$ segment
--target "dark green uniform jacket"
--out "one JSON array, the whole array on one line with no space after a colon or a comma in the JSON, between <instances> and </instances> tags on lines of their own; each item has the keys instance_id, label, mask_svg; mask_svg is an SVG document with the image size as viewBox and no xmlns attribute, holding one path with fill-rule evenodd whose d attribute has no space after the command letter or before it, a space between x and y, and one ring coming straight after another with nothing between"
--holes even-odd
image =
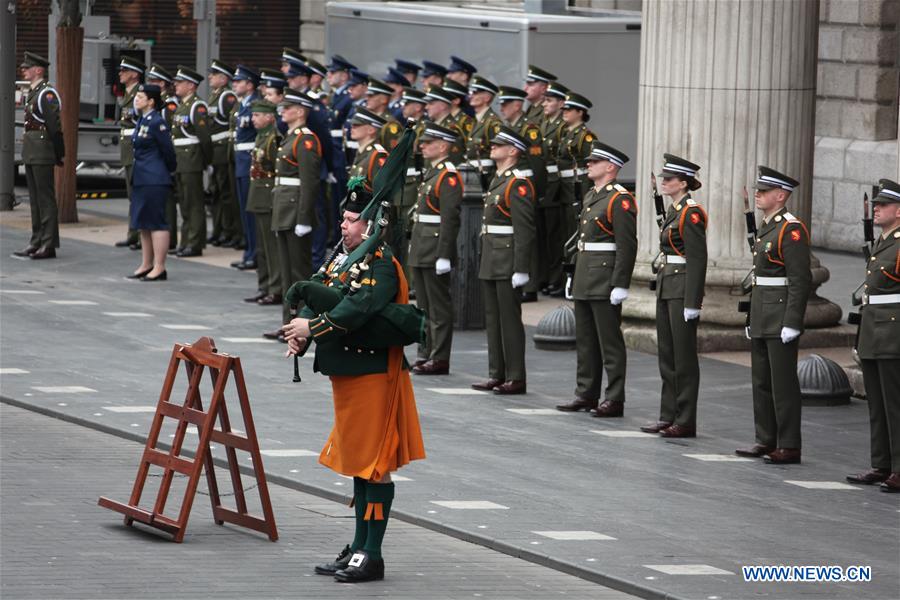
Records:
<instances>
[{"instance_id":1,"label":"dark green uniform jacket","mask_svg":"<svg viewBox=\"0 0 900 600\"><path fill-rule=\"evenodd\" d=\"M571 127L564 124L560 126L556 160L561 180L569 182L574 181L576 174L573 170L578 169L577 175L582 181L586 172L586 160L590 152L592 142L595 138L594 134L590 131L584 123Z\"/></svg>"},{"instance_id":2,"label":"dark green uniform jacket","mask_svg":"<svg viewBox=\"0 0 900 600\"><path fill-rule=\"evenodd\" d=\"M780 338L782 327L788 327L802 332L806 307L811 288L810 250L808 232L804 224L784 208L759 228L754 248L753 285L751 295L750 336L754 338Z\"/></svg>"},{"instance_id":3,"label":"dark green uniform jacket","mask_svg":"<svg viewBox=\"0 0 900 600\"><path fill-rule=\"evenodd\" d=\"M460 226L460 206L462 199L462 181L454 165L447 160L443 160L426 170L423 180L419 187L418 198L411 237L408 264L413 267L433 268L438 258L445 258L453 262L456 257L457 238Z\"/></svg>"},{"instance_id":4,"label":"dark green uniform jacket","mask_svg":"<svg viewBox=\"0 0 900 600\"><path fill-rule=\"evenodd\" d=\"M273 191L275 179L276 160L281 138L276 127L272 125L265 129L258 130L255 142L255 147L251 154L250 184L246 210L253 213L270 213L273 209Z\"/></svg>"},{"instance_id":5,"label":"dark green uniform jacket","mask_svg":"<svg viewBox=\"0 0 900 600\"><path fill-rule=\"evenodd\" d=\"M25 102L24 117L24 131L22 151L22 162L27 165L54 165L62 162L65 152L59 114L60 108L60 99L58 93L45 79L27 93Z\"/></svg>"},{"instance_id":6,"label":"dark green uniform jacket","mask_svg":"<svg viewBox=\"0 0 900 600\"><path fill-rule=\"evenodd\" d=\"M617 183L612 183L600 189L592 187L585 196L580 220L576 259L576 268L573 280L573 295L575 300L608 300L613 287L629 288L636 258L638 245L636 234L637 208L634 199L626 189Z\"/></svg>"},{"instance_id":7,"label":"dark green uniform jacket","mask_svg":"<svg viewBox=\"0 0 900 600\"><path fill-rule=\"evenodd\" d=\"M864 306L861 312L861 319L858 348L859 359L900 359L900 229L890 232L887 237L879 236L872 252L872 256L868 264L864 290ZM894 298L886 298L889 294Z\"/></svg>"},{"instance_id":8,"label":"dark green uniform jacket","mask_svg":"<svg viewBox=\"0 0 900 600\"><path fill-rule=\"evenodd\" d=\"M273 197L273 209L272 222L274 231L292 230L298 224L316 227L315 205L320 183L319 175L322 156L321 140L306 126L295 128L289 131L278 150L278 157L276 165L276 186Z\"/></svg>"},{"instance_id":9,"label":"dark green uniform jacket","mask_svg":"<svg viewBox=\"0 0 900 600\"><path fill-rule=\"evenodd\" d=\"M707 264L706 230L707 215L700 205L693 200L689 193L677 203L673 203L668 208L660 235L660 249L667 260L657 273L657 297L664 300L683 299L685 308L701 309L703 299Z\"/></svg>"},{"instance_id":10,"label":"dark green uniform jacket","mask_svg":"<svg viewBox=\"0 0 900 600\"><path fill-rule=\"evenodd\" d=\"M513 273L529 273L535 237L535 190L529 175L527 166L523 160L517 168L508 169L495 175L484 198L481 257L478 278L485 280L502 280L511 278Z\"/></svg>"},{"instance_id":11,"label":"dark green uniform jacket","mask_svg":"<svg viewBox=\"0 0 900 600\"><path fill-rule=\"evenodd\" d=\"M229 145L232 139L229 122L231 113L237 101L236 95L229 89L223 86L217 90L213 90L208 98L208 109L210 118L209 125L209 131L213 145L213 152L212 165L227 165L229 161Z\"/></svg>"},{"instance_id":12,"label":"dark green uniform jacket","mask_svg":"<svg viewBox=\"0 0 900 600\"><path fill-rule=\"evenodd\" d=\"M498 131L502 121L491 108L488 108L482 116L476 119L466 143L465 159L468 164L480 171L485 171L489 177L493 176L494 163L490 158L490 140Z\"/></svg>"},{"instance_id":13,"label":"dark green uniform jacket","mask_svg":"<svg viewBox=\"0 0 900 600\"><path fill-rule=\"evenodd\" d=\"M132 137L138 115L133 106L135 96L140 84L134 84L130 89L126 89L119 102L120 111L118 123L120 127L119 145L120 147L120 157L122 166L131 166L133 163L133 154Z\"/></svg>"},{"instance_id":14,"label":"dark green uniform jacket","mask_svg":"<svg viewBox=\"0 0 900 600\"><path fill-rule=\"evenodd\" d=\"M365 177L371 184L378 172L384 164L388 155L387 150L379 143L372 142L363 147L358 150L353 164L350 168L349 177Z\"/></svg>"},{"instance_id":15,"label":"dark green uniform jacket","mask_svg":"<svg viewBox=\"0 0 900 600\"><path fill-rule=\"evenodd\" d=\"M212 144L209 131L208 106L194 94L180 102L173 116L172 136L176 151L177 165L177 173L201 172L212 162Z\"/></svg>"}]
</instances>

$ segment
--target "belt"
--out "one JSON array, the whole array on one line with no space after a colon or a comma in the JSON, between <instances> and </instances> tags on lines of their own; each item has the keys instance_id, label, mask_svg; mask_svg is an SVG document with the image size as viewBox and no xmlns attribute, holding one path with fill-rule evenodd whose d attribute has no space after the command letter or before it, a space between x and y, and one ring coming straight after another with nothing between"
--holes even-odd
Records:
<instances>
[{"instance_id":1,"label":"belt","mask_svg":"<svg viewBox=\"0 0 900 600\"><path fill-rule=\"evenodd\" d=\"M513 226L499 225L482 225L482 233L501 235L512 235L514 232Z\"/></svg>"},{"instance_id":2,"label":"belt","mask_svg":"<svg viewBox=\"0 0 900 600\"><path fill-rule=\"evenodd\" d=\"M440 215L435 215L415 214L413 217L414 221L423 223L436 224L441 223L441 219Z\"/></svg>"},{"instance_id":3,"label":"belt","mask_svg":"<svg viewBox=\"0 0 900 600\"><path fill-rule=\"evenodd\" d=\"M584 175L587 173L587 169L580 168L576 169L565 169L559 171L560 176L565 178L569 177L573 177L577 174L578 175Z\"/></svg>"},{"instance_id":4,"label":"belt","mask_svg":"<svg viewBox=\"0 0 900 600\"><path fill-rule=\"evenodd\" d=\"M878 295L871 295L865 296L866 304L870 304L874 305L881 304L893 304L900 303L900 294L882 294Z\"/></svg>"},{"instance_id":5,"label":"belt","mask_svg":"<svg viewBox=\"0 0 900 600\"><path fill-rule=\"evenodd\" d=\"M549 174L554 173L558 173L559 171L558 165L546 165L546 172Z\"/></svg>"},{"instance_id":6,"label":"belt","mask_svg":"<svg viewBox=\"0 0 900 600\"><path fill-rule=\"evenodd\" d=\"M292 186L301 186L301 182L300 178L294 177L281 177L279 176L275 178L275 185Z\"/></svg>"},{"instance_id":7,"label":"belt","mask_svg":"<svg viewBox=\"0 0 900 600\"><path fill-rule=\"evenodd\" d=\"M222 140L231 138L231 131L223 131L211 135L211 140L214 142Z\"/></svg>"},{"instance_id":8,"label":"belt","mask_svg":"<svg viewBox=\"0 0 900 600\"><path fill-rule=\"evenodd\" d=\"M346 148L351 149L358 149L359 145L357 141L347 140L345 143Z\"/></svg>"},{"instance_id":9,"label":"belt","mask_svg":"<svg viewBox=\"0 0 900 600\"><path fill-rule=\"evenodd\" d=\"M244 142L242 143L235 143L233 148L237 151L252 151L255 147L255 142Z\"/></svg>"},{"instance_id":10,"label":"belt","mask_svg":"<svg viewBox=\"0 0 900 600\"><path fill-rule=\"evenodd\" d=\"M753 286L780 287L784 287L788 285L788 279L785 277L759 277L753 276Z\"/></svg>"},{"instance_id":11,"label":"belt","mask_svg":"<svg viewBox=\"0 0 900 600\"><path fill-rule=\"evenodd\" d=\"M663 257L665 264L686 264L686 258L682 256L676 255L665 255L664 253Z\"/></svg>"},{"instance_id":12,"label":"belt","mask_svg":"<svg viewBox=\"0 0 900 600\"><path fill-rule=\"evenodd\" d=\"M491 159L472 159L467 161L468 164L474 167L492 167L496 163Z\"/></svg>"},{"instance_id":13,"label":"belt","mask_svg":"<svg viewBox=\"0 0 900 600\"><path fill-rule=\"evenodd\" d=\"M413 167L411 167L406 170L406 176L409 177L415 177L421 174L421 171Z\"/></svg>"},{"instance_id":14,"label":"belt","mask_svg":"<svg viewBox=\"0 0 900 600\"><path fill-rule=\"evenodd\" d=\"M122 129L120 133L120 135L124 137L128 137L134 134L135 130L135 128L129 128L127 129Z\"/></svg>"},{"instance_id":15,"label":"belt","mask_svg":"<svg viewBox=\"0 0 900 600\"><path fill-rule=\"evenodd\" d=\"M341 129L331 129L330 132L331 137L336 138L342 138L343 136L343 130Z\"/></svg>"},{"instance_id":16,"label":"belt","mask_svg":"<svg viewBox=\"0 0 900 600\"><path fill-rule=\"evenodd\" d=\"M615 243L605 242L584 242L579 240L577 246L579 251L594 252L615 252L617 248Z\"/></svg>"},{"instance_id":17,"label":"belt","mask_svg":"<svg viewBox=\"0 0 900 600\"><path fill-rule=\"evenodd\" d=\"M190 138L178 138L173 140L173 146L185 146L199 144L199 140Z\"/></svg>"}]
</instances>

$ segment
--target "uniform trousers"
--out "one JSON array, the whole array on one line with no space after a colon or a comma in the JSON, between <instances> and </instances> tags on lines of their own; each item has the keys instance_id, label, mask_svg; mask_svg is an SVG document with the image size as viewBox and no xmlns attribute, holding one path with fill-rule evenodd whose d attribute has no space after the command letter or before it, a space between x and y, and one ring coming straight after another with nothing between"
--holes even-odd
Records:
<instances>
[{"instance_id":1,"label":"uniform trousers","mask_svg":"<svg viewBox=\"0 0 900 600\"><path fill-rule=\"evenodd\" d=\"M55 193L54 165L33 165L25 164L27 186L29 194L32 225L32 233L30 245L39 248L50 247L59 248L59 235L58 212Z\"/></svg>"},{"instance_id":2,"label":"uniform trousers","mask_svg":"<svg viewBox=\"0 0 900 600\"><path fill-rule=\"evenodd\" d=\"M454 313L450 291L451 279L450 272L439 276L433 267L414 267L412 271L416 293L416 303L427 315L426 339L424 344L420 344L418 348L418 358L426 359L449 361L451 354Z\"/></svg>"},{"instance_id":3,"label":"uniform trousers","mask_svg":"<svg viewBox=\"0 0 900 600\"><path fill-rule=\"evenodd\" d=\"M272 230L272 212L253 213L257 229L257 267L258 289L272 295L282 295L280 257L275 234Z\"/></svg>"},{"instance_id":4,"label":"uniform trousers","mask_svg":"<svg viewBox=\"0 0 900 600\"><path fill-rule=\"evenodd\" d=\"M900 472L900 359L862 359L861 364L870 419L871 467L878 469L885 469L895 472Z\"/></svg>"},{"instance_id":5,"label":"uniform trousers","mask_svg":"<svg viewBox=\"0 0 900 600\"><path fill-rule=\"evenodd\" d=\"M182 247L201 251L206 245L206 218L203 185L203 172L178 172L176 176L178 191L178 199L182 220L181 239Z\"/></svg>"},{"instance_id":6,"label":"uniform trousers","mask_svg":"<svg viewBox=\"0 0 900 600\"><path fill-rule=\"evenodd\" d=\"M659 368L662 381L660 417L660 421L678 424L684 427L695 428L696 423L700 373L697 349L697 329L699 319L684 321L684 302L682 298L657 300L656 318Z\"/></svg>"},{"instance_id":7,"label":"uniform trousers","mask_svg":"<svg viewBox=\"0 0 900 600\"><path fill-rule=\"evenodd\" d=\"M246 246L242 259L245 262L253 262L257 261L257 230L253 213L247 212L246 207L249 194L249 185L250 181L249 176L235 176L235 186L240 212L240 218L245 236Z\"/></svg>"},{"instance_id":8,"label":"uniform trousers","mask_svg":"<svg viewBox=\"0 0 900 600\"><path fill-rule=\"evenodd\" d=\"M576 372L576 396L593 402L600 398L602 390L603 370L608 378L604 398L609 401L625 402L625 381L627 358L625 342L621 329L622 304L613 306L608 300L574 300L577 363Z\"/></svg>"},{"instance_id":9,"label":"uniform trousers","mask_svg":"<svg viewBox=\"0 0 900 600\"><path fill-rule=\"evenodd\" d=\"M784 344L780 338L752 338L751 349L754 417L757 443L769 447L801 449L801 398L797 367L799 340Z\"/></svg>"},{"instance_id":10,"label":"uniform trousers","mask_svg":"<svg viewBox=\"0 0 900 600\"><path fill-rule=\"evenodd\" d=\"M489 357L489 378L505 381L526 381L525 352L525 332L521 317L521 299L519 290L513 288L510 279L500 280L481 280L484 305Z\"/></svg>"}]
</instances>

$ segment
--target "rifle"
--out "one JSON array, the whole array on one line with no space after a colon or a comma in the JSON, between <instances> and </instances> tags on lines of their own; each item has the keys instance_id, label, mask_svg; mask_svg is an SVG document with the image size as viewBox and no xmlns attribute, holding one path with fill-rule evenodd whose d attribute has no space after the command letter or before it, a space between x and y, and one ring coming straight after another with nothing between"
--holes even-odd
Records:
<instances>
[{"instance_id":1,"label":"rifle","mask_svg":"<svg viewBox=\"0 0 900 600\"><path fill-rule=\"evenodd\" d=\"M651 172L650 182L653 195L656 214L656 222L661 232L662 232L665 220L666 211L663 197L658 191L655 173ZM661 249L654 259L651 264L652 273L655 275L659 271L664 253ZM651 279L648 284L650 291L656 291L657 283L655 279Z\"/></svg>"},{"instance_id":2,"label":"rifle","mask_svg":"<svg viewBox=\"0 0 900 600\"><path fill-rule=\"evenodd\" d=\"M748 192L745 185L742 189L742 195L747 233L746 236L751 253L753 250L756 242L757 232L757 227L754 212L750 205ZM751 297L746 300L742 300L738 302L738 312L746 313L745 333L748 339L750 338L750 321ZM742 281L741 286L742 294L747 294L752 291L753 271L752 268Z\"/></svg>"},{"instance_id":3,"label":"rifle","mask_svg":"<svg viewBox=\"0 0 900 600\"><path fill-rule=\"evenodd\" d=\"M864 192L863 203L863 222L864 244L860 247L867 264L870 260L875 239L873 225L873 221L868 194ZM860 306L863 302L864 289L865 283L861 283L852 294L851 299L852 306ZM858 326L861 322L861 316L859 312L850 312L848 315L848 324L854 324ZM873 188L873 196L878 193ZM857 329L857 341L859 332Z\"/></svg>"}]
</instances>

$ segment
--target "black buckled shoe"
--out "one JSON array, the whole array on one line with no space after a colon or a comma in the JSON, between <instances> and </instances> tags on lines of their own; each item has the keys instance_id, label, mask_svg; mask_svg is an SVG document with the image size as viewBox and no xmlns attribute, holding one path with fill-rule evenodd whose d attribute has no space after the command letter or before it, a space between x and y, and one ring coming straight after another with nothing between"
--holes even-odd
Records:
<instances>
[{"instance_id":1,"label":"black buckled shoe","mask_svg":"<svg viewBox=\"0 0 900 600\"><path fill-rule=\"evenodd\" d=\"M369 581L380 580L384 578L384 563L383 559L373 559L363 550L359 550L352 555L346 568L337 571L334 576L335 580L342 583L356 583Z\"/></svg>"},{"instance_id":2,"label":"black buckled shoe","mask_svg":"<svg viewBox=\"0 0 900 600\"><path fill-rule=\"evenodd\" d=\"M353 554L348 544L338 555L334 561L327 563L315 566L314 570L316 574L323 575L335 575L338 571L347 567Z\"/></svg>"}]
</instances>

